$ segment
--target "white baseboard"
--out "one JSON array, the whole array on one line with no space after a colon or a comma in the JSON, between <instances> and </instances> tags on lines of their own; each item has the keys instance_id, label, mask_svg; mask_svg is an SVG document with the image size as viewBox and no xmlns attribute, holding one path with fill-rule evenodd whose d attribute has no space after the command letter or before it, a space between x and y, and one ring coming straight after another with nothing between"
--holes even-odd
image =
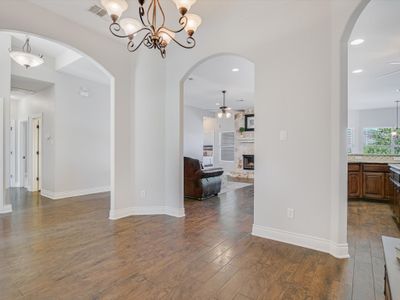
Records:
<instances>
[{"instance_id":1,"label":"white baseboard","mask_svg":"<svg viewBox=\"0 0 400 300\"><path fill-rule=\"evenodd\" d=\"M122 209L110 210L109 218L112 220L115 220L131 216L146 215L168 215L180 218L185 216L184 208L174 208L162 206L149 206L147 207L131 207Z\"/></svg>"},{"instance_id":2,"label":"white baseboard","mask_svg":"<svg viewBox=\"0 0 400 300\"><path fill-rule=\"evenodd\" d=\"M349 258L348 244L338 244L326 239L316 237L302 234L295 233L273 228L267 227L262 226L254 224L253 226L252 235L281 242L295 245L323 252L328 253L337 258Z\"/></svg>"},{"instance_id":3,"label":"white baseboard","mask_svg":"<svg viewBox=\"0 0 400 300\"><path fill-rule=\"evenodd\" d=\"M12 205L10 204L5 205L4 207L0 208L0 214L2 214L11 213L12 211Z\"/></svg>"},{"instance_id":4,"label":"white baseboard","mask_svg":"<svg viewBox=\"0 0 400 300\"><path fill-rule=\"evenodd\" d=\"M55 200L74 197L87 195L101 193L110 191L110 187L106 186L108 187L101 187L86 189L72 191L64 192L54 192L43 189L41 191L41 195L50 199Z\"/></svg>"}]
</instances>

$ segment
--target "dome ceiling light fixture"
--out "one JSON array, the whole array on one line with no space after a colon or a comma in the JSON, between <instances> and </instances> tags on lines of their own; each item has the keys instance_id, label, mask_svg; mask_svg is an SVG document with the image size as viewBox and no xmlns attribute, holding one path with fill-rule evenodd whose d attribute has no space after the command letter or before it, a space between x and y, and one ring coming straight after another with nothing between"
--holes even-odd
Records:
<instances>
[{"instance_id":1,"label":"dome ceiling light fixture","mask_svg":"<svg viewBox=\"0 0 400 300\"><path fill-rule=\"evenodd\" d=\"M158 49L162 57L166 58L166 48L171 41L173 41L180 46L187 49L195 48L196 42L193 36L196 31L202 22L202 19L197 15L188 13L192 5L195 4L196 0L173 0L177 7L181 15L179 22L180 28L176 30L169 29L165 25L165 21L166 17L159 0L151 0L146 10L145 7L145 0L138 0L139 4L139 15L140 21L132 18L125 18L120 20L122 13L128 9L128 3L124 0L101 0L101 3L111 18L112 22L109 28L111 33L118 38L128 38L127 50L133 53L143 45L150 49ZM181 42L176 39L176 34L185 31L187 34L185 42ZM135 39L139 34L140 36L135 42Z\"/></svg>"},{"instance_id":2,"label":"dome ceiling light fixture","mask_svg":"<svg viewBox=\"0 0 400 300\"><path fill-rule=\"evenodd\" d=\"M10 49L9 52L11 58L18 64L25 67L27 69L32 67L36 67L41 65L44 63L43 56L44 55L35 55L31 53L32 50L30 44L30 40L28 36L22 48L22 51L18 51Z\"/></svg>"},{"instance_id":3,"label":"dome ceiling light fixture","mask_svg":"<svg viewBox=\"0 0 400 300\"><path fill-rule=\"evenodd\" d=\"M220 108L220 110L222 111L218 112L218 118L223 119L221 118L225 118L227 119L231 118L232 114L230 111L232 109L227 106L226 105L226 90L224 90L223 92L222 90L223 96L223 104Z\"/></svg>"}]
</instances>

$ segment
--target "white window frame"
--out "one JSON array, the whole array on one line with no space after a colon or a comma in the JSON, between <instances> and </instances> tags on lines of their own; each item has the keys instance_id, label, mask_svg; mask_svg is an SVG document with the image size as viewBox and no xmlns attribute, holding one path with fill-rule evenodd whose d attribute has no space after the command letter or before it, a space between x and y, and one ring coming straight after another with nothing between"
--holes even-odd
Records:
<instances>
[{"instance_id":1,"label":"white window frame","mask_svg":"<svg viewBox=\"0 0 400 300\"><path fill-rule=\"evenodd\" d=\"M221 162L230 162L230 163L235 161L235 157L233 157L233 160L223 160L222 157L222 149L225 148L233 148L233 154L235 151L235 132L233 131L222 131L224 132L220 132L219 138L220 146L219 153L219 157ZM234 137L232 146L222 146L222 135L225 133L232 133Z\"/></svg>"}]
</instances>

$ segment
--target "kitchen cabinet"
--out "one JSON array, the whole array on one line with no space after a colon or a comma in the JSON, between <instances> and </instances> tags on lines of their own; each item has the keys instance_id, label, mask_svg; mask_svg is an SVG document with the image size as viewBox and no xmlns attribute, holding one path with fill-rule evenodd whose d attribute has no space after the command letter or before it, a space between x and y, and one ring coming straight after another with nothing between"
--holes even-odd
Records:
<instances>
[{"instance_id":1,"label":"kitchen cabinet","mask_svg":"<svg viewBox=\"0 0 400 300\"><path fill-rule=\"evenodd\" d=\"M393 185L390 179L390 174L388 164L366 163L348 163L348 199L368 199L380 201L387 201L393 197Z\"/></svg>"}]
</instances>

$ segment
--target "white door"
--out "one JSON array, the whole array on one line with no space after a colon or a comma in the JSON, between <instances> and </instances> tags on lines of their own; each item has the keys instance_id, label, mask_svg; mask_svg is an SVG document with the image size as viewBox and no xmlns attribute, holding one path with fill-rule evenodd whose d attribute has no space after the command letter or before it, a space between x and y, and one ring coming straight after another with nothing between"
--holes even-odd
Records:
<instances>
[{"instance_id":1,"label":"white door","mask_svg":"<svg viewBox=\"0 0 400 300\"><path fill-rule=\"evenodd\" d=\"M28 122L26 121L22 121L21 123L20 121L19 132L19 137L20 135L19 144L19 163L20 169L19 173L20 185L22 187L28 188L28 167L27 162L28 162L27 158L28 152Z\"/></svg>"},{"instance_id":2,"label":"white door","mask_svg":"<svg viewBox=\"0 0 400 300\"><path fill-rule=\"evenodd\" d=\"M41 179L41 158L40 160L41 152L41 118L33 118L32 121L32 142L33 146L32 157L32 191L40 191L41 187L40 181Z\"/></svg>"},{"instance_id":3,"label":"white door","mask_svg":"<svg viewBox=\"0 0 400 300\"><path fill-rule=\"evenodd\" d=\"M17 182L17 178L16 155L16 131L15 120L11 120L10 123L10 185L11 187L15 187Z\"/></svg>"}]
</instances>

